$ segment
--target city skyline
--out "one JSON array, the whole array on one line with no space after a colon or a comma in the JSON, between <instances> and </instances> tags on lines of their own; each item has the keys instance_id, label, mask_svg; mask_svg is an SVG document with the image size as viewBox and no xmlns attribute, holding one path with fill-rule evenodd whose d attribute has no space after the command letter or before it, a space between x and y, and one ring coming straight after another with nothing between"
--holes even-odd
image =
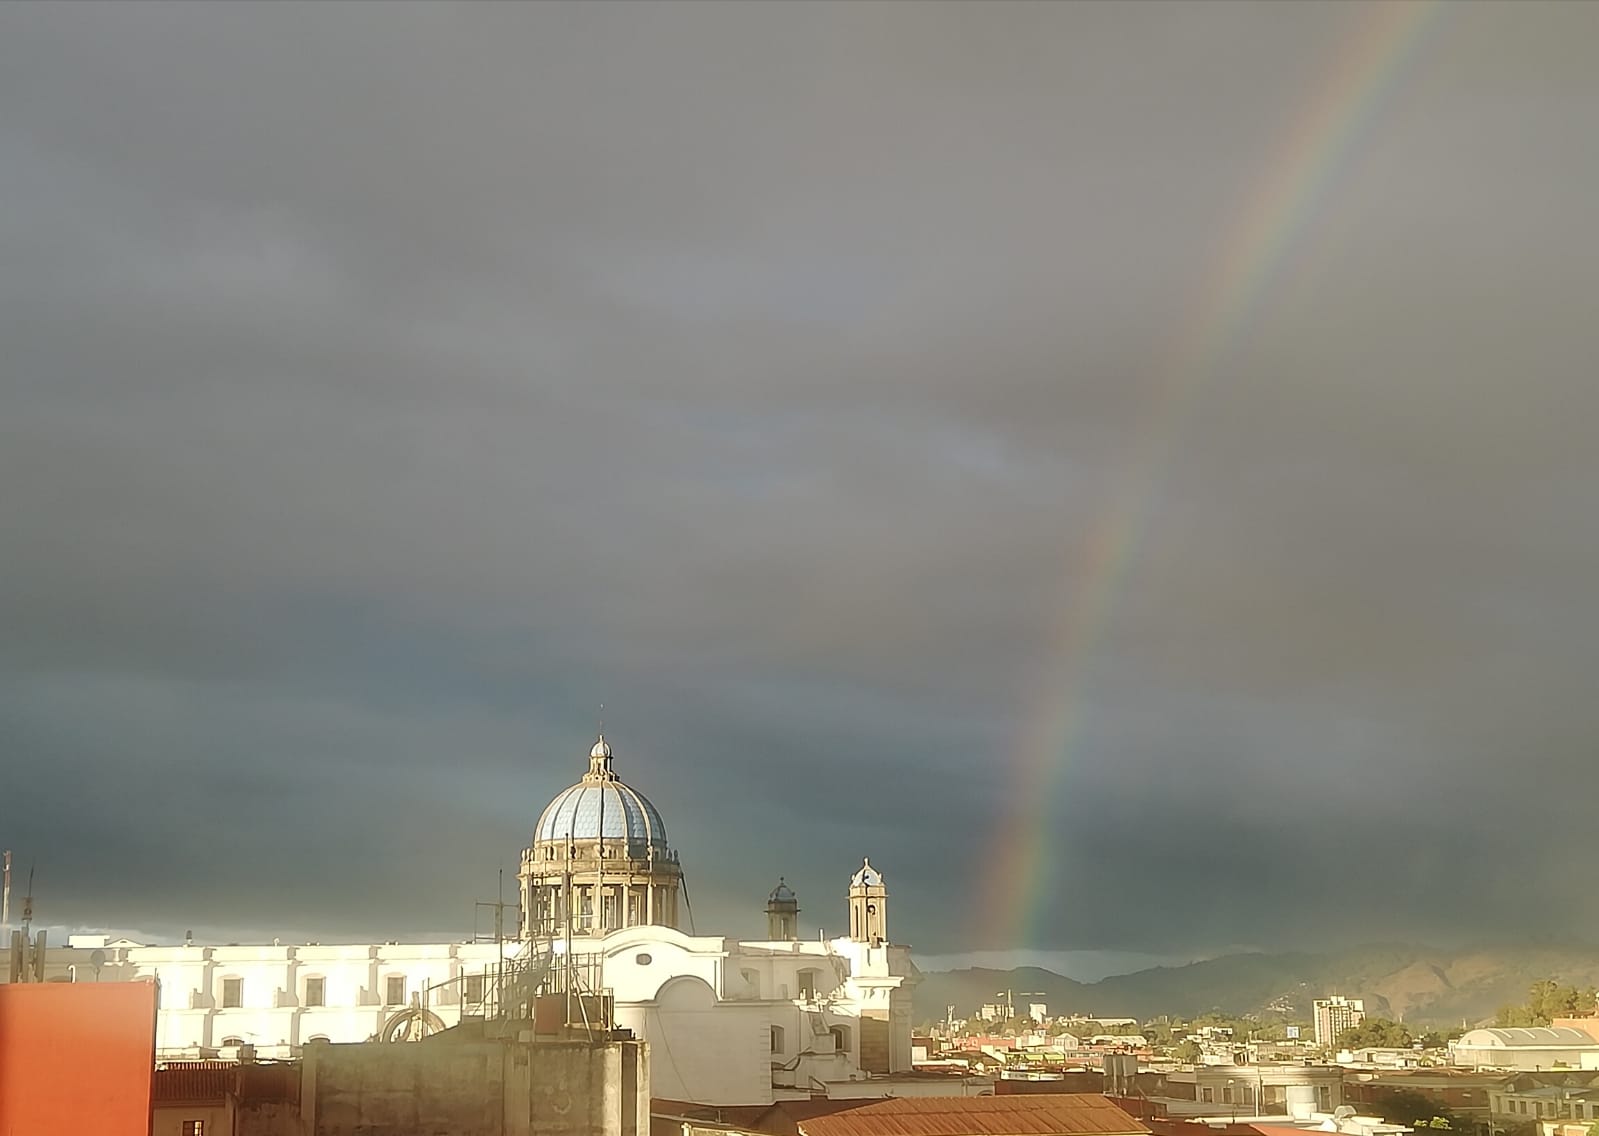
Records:
<instances>
[{"instance_id":1,"label":"city skyline","mask_svg":"<svg viewBox=\"0 0 1599 1136\"><path fill-rule=\"evenodd\" d=\"M41 925L385 939L465 927L527 844L540 809L583 771L602 702L619 775L659 806L682 862L699 931L748 935L780 875L798 891L805 935L843 927L842 882L869 855L894 896L895 935L929 957L1043 951L1097 964L1400 939L1444 944L1530 934L1521 912L1559 909L1558 934L1599 939L1599 916L1569 904L1589 869L1571 847L1599 793L1595 672L1599 383L1599 231L1593 224L1599 9L1589 5L1198 5L522 6L14 5L0 9L0 525L9 546L0 604L0 845L34 867Z\"/></svg>"}]
</instances>

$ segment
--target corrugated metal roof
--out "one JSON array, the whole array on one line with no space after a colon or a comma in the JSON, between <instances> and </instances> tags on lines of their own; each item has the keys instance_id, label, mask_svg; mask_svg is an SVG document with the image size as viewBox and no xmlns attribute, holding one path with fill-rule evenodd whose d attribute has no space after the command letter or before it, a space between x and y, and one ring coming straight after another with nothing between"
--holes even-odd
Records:
<instances>
[{"instance_id":1,"label":"corrugated metal roof","mask_svg":"<svg viewBox=\"0 0 1599 1136\"><path fill-rule=\"evenodd\" d=\"M152 1085L152 1101L156 1103L184 1102L189 1103L214 1102L220 1105L234 1082L236 1065L230 1064L215 1064L186 1063L184 1067L167 1067L154 1070Z\"/></svg>"},{"instance_id":2,"label":"corrugated metal roof","mask_svg":"<svg viewBox=\"0 0 1599 1136\"><path fill-rule=\"evenodd\" d=\"M800 1127L801 1136L1133 1136L1148 1133L1149 1129L1099 1094L1027 1095L1005 1096L902 1098L885 1100L841 1114L802 1121Z\"/></svg>"},{"instance_id":3,"label":"corrugated metal roof","mask_svg":"<svg viewBox=\"0 0 1599 1136\"><path fill-rule=\"evenodd\" d=\"M1567 1045L1573 1047L1594 1046L1599 1043L1594 1037L1581 1030L1567 1026L1555 1027L1523 1027L1489 1028L1473 1030L1464 1035L1457 1044L1459 1048L1473 1048L1497 1042L1505 1047Z\"/></svg>"},{"instance_id":4,"label":"corrugated metal roof","mask_svg":"<svg viewBox=\"0 0 1599 1136\"><path fill-rule=\"evenodd\" d=\"M169 1063L153 1071L152 1100L158 1103L221 1103L229 1092L246 1101L290 1101L298 1099L300 1068L298 1064L246 1064L219 1061Z\"/></svg>"}]
</instances>

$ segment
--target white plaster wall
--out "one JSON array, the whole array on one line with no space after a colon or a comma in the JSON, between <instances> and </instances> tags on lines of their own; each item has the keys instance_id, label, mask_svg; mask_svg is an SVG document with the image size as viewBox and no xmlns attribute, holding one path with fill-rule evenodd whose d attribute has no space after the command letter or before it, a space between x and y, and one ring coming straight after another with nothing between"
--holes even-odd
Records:
<instances>
[{"instance_id":1,"label":"white plaster wall","mask_svg":"<svg viewBox=\"0 0 1599 1136\"><path fill-rule=\"evenodd\" d=\"M725 940L719 937L690 937L667 927L636 927L613 933L601 941L603 964L602 985L612 990L617 1003L652 1001L665 982L675 977L695 977L717 992L722 988L721 978L725 959Z\"/></svg>"},{"instance_id":2,"label":"white plaster wall","mask_svg":"<svg viewBox=\"0 0 1599 1136\"><path fill-rule=\"evenodd\" d=\"M500 958L498 946L491 944L367 944L229 947L171 947L131 948L130 971L140 977L155 976L161 982L161 1011L158 1018L157 1049L170 1057L202 1047L217 1048L225 1037L239 1037L256 1046L258 1057L288 1057L312 1036L325 1036L332 1042L360 1042L373 1035L399 1007L383 1005L387 978L394 974L406 979L406 1004L425 987L492 970ZM460 984L429 993L428 1006L448 1027L461 1019ZM242 1007L222 1009L223 978L241 978ZM306 1007L306 978L324 979L324 1006Z\"/></svg>"},{"instance_id":3,"label":"white plaster wall","mask_svg":"<svg viewBox=\"0 0 1599 1136\"><path fill-rule=\"evenodd\" d=\"M635 927L599 940L603 963L601 982L616 998L619 1023L659 1046L652 1059L659 1084L655 1094L720 1103L763 1103L772 1100L771 1025L784 1027L788 1070L776 1074L781 1081L798 1085L858 1078L859 1015L888 1016L891 1028L891 1069L909 1067L909 985L919 975L903 947L872 947L846 939L739 943L717 936L690 936L666 927ZM119 977L156 977L162 985L156 1044L164 1056L194 1055L232 1035L255 1045L261 1058L289 1057L315 1035L337 1042L360 1042L373 1035L398 1007L383 1005L389 975L406 978L406 1002L425 985L453 984L429 993L428 1006L448 1027L460 1021L460 976L492 973L502 954L496 944L434 944L319 944L221 947L129 947L110 952ZM835 1055L826 1036L813 1036L807 1013L850 1026L852 1052ZM61 970L87 962L88 950L61 948L51 951L50 964ZM223 978L242 979L243 1007L222 1009ZM800 971L816 970L816 1001L798 1000ZM324 1006L305 1006L307 978L324 979ZM508 944L504 953L513 957L523 945ZM674 978L696 981L671 987Z\"/></svg>"},{"instance_id":4,"label":"white plaster wall","mask_svg":"<svg viewBox=\"0 0 1599 1136\"><path fill-rule=\"evenodd\" d=\"M653 1096L712 1104L769 1104L773 1099L770 1046L771 1013L759 1003L719 1002L713 989L699 977L676 977L665 983L655 1001L618 1005L618 1022L649 1042Z\"/></svg>"}]
</instances>

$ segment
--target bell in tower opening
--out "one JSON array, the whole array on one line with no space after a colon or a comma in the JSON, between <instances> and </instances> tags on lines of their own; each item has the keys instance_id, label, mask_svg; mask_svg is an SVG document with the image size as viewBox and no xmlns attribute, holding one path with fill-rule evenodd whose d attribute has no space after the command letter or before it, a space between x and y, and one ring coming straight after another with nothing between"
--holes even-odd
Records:
<instances>
[{"instance_id":1,"label":"bell in tower opening","mask_svg":"<svg viewBox=\"0 0 1599 1136\"><path fill-rule=\"evenodd\" d=\"M852 876L849 891L850 922L850 939L879 947L888 941L886 929L886 901L888 896L882 875L865 859L862 868Z\"/></svg>"}]
</instances>

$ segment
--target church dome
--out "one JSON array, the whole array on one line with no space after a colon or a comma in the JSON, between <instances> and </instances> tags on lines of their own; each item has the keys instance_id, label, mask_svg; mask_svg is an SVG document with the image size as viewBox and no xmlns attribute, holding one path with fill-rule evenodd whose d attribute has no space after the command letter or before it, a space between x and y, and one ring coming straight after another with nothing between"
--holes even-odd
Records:
<instances>
[{"instance_id":1,"label":"church dome","mask_svg":"<svg viewBox=\"0 0 1599 1136\"><path fill-rule=\"evenodd\" d=\"M601 839L626 840L630 845L651 846L661 851L668 847L665 825L657 809L647 798L619 780L575 784L556 796L541 815L534 833L534 841L589 842Z\"/></svg>"},{"instance_id":2,"label":"church dome","mask_svg":"<svg viewBox=\"0 0 1599 1136\"><path fill-rule=\"evenodd\" d=\"M656 807L642 794L619 779L611 768L612 749L602 733L591 750L589 773L578 783L560 792L543 811L534 829L533 842L590 843L601 840L625 842L631 855L643 856L668 853L666 827Z\"/></svg>"},{"instance_id":3,"label":"church dome","mask_svg":"<svg viewBox=\"0 0 1599 1136\"><path fill-rule=\"evenodd\" d=\"M773 889L768 898L768 905L784 905L797 903L797 897L793 890L787 886L785 880L780 876L779 884Z\"/></svg>"}]
</instances>

